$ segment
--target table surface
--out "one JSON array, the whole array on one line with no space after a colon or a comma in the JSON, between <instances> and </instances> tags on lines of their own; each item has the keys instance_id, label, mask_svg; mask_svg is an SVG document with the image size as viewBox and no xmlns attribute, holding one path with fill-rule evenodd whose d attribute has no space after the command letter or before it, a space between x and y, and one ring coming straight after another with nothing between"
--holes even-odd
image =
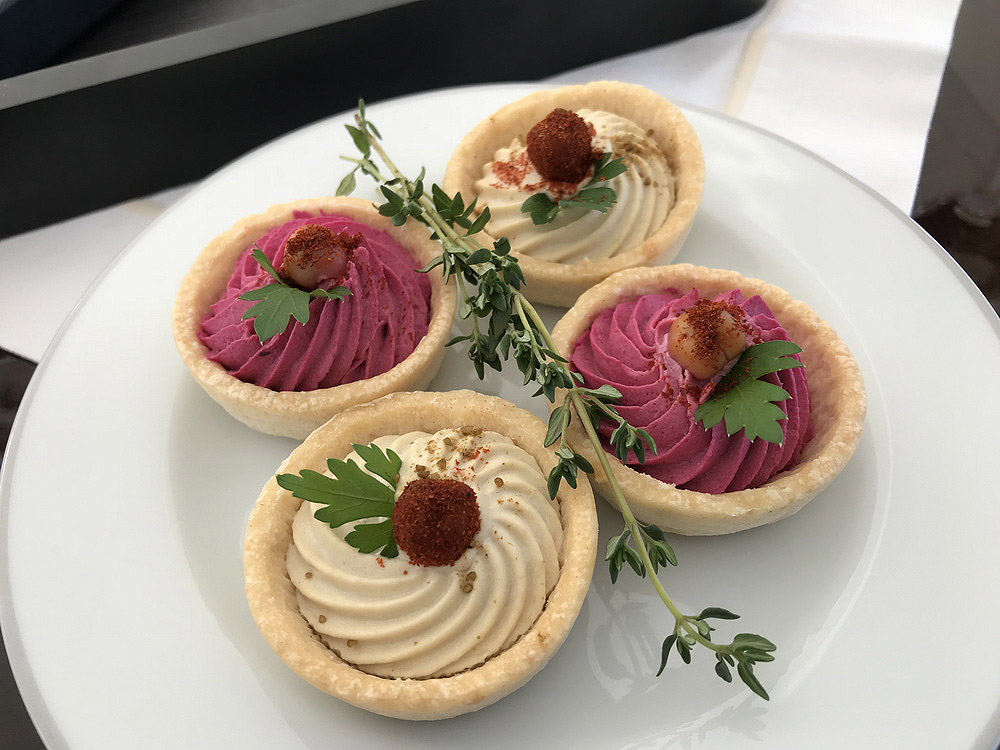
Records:
<instances>
[{"instance_id":1,"label":"table surface","mask_svg":"<svg viewBox=\"0 0 1000 750\"><path fill-rule=\"evenodd\" d=\"M1000 48L996 47L991 30L1000 27L1000 6L987 0L967 0L962 6L946 66L942 69L940 94L934 85L931 96L936 98L923 163L912 166L909 190L914 203L911 214L959 262L994 307L1000 310L1000 220L994 220L994 211L1000 211L1000 119L1000 111L983 102L1000 101ZM557 82L617 77L642 83L651 65L681 49L684 60L708 61L689 76L691 88L685 89L680 77L678 98L732 111L734 96L745 101L755 93L754 82L722 87L720 81L740 81L750 66L767 63L767 55L782 46L780 36L774 32L776 13L806 12L811 3L776 0L763 13L733 26L651 52L612 61L552 79ZM36 364L23 345L0 335L0 451L4 450L15 412ZM0 747L43 748L22 705L4 653L0 648ZM109 248L104 262L109 261L137 232L187 190L186 186L109 211L115 221L117 246ZM906 201L906 183L900 191L890 181L879 187L899 204ZM33 244L31 236L2 241L14 253ZM718 95L706 102L704 91L727 91L728 98ZM88 227L103 226L92 219ZM943 32L950 38L950 27Z\"/></svg>"}]
</instances>

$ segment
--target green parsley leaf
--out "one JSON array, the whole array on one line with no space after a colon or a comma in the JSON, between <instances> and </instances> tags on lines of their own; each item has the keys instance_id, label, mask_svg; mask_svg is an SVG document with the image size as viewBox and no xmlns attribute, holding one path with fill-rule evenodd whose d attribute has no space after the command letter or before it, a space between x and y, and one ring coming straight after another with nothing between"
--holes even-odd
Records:
<instances>
[{"instance_id":1,"label":"green parsley leaf","mask_svg":"<svg viewBox=\"0 0 1000 750\"><path fill-rule=\"evenodd\" d=\"M727 435L733 435L741 429L749 441L760 437L769 442L780 444L785 439L778 421L786 419L786 415L775 403L789 398L789 393L779 386L759 379L764 374L805 366L801 362L788 356L803 351L800 347L789 341L776 340L752 346L745 350L730 371L717 385L713 396L699 406L695 413L695 422L701 422L708 430L725 418Z\"/></svg>"},{"instance_id":2,"label":"green parsley leaf","mask_svg":"<svg viewBox=\"0 0 1000 750\"><path fill-rule=\"evenodd\" d=\"M358 525L344 537L346 542L362 552L369 553L381 548L381 555L393 558L399 553L392 533L392 518L396 488L402 463L400 457L391 449L384 452L376 444L352 446L364 462L364 470L354 460L328 459L327 464L331 476L307 469L298 474L280 474L276 476L277 483L298 498L326 506L315 511L314 517L334 528L353 521L372 518L384 519L375 523Z\"/></svg>"},{"instance_id":3,"label":"green parsley leaf","mask_svg":"<svg viewBox=\"0 0 1000 750\"><path fill-rule=\"evenodd\" d=\"M379 549L382 556L392 558L398 556L398 547L392 533L392 519L387 519L380 522L371 524L359 524L345 536L345 541L363 553L371 553Z\"/></svg>"},{"instance_id":4,"label":"green parsley leaf","mask_svg":"<svg viewBox=\"0 0 1000 750\"><path fill-rule=\"evenodd\" d=\"M594 174L588 185L592 185L601 180L609 180L625 172L627 168L622 158L618 158L612 159L612 153L603 153L595 165Z\"/></svg>"},{"instance_id":5,"label":"green parsley leaf","mask_svg":"<svg viewBox=\"0 0 1000 750\"><path fill-rule=\"evenodd\" d=\"M584 189L571 198L559 200L559 207L578 207L605 213L617 202L615 191L608 187L602 186Z\"/></svg>"},{"instance_id":6,"label":"green parsley leaf","mask_svg":"<svg viewBox=\"0 0 1000 750\"><path fill-rule=\"evenodd\" d=\"M612 153L603 153L595 164L593 176L574 196L554 202L545 192L536 193L524 201L521 206L521 213L530 213L533 224L540 225L553 222L561 208L582 208L606 213L618 200L614 190L606 186L594 186L598 183L610 180L628 169L621 158L612 159Z\"/></svg>"},{"instance_id":7,"label":"green parsley leaf","mask_svg":"<svg viewBox=\"0 0 1000 750\"><path fill-rule=\"evenodd\" d=\"M352 294L348 287L338 286L328 290L319 289L307 291L288 285L277 272L267 257L257 246L250 251L253 258L276 282L249 291L240 296L240 300L257 302L243 314L242 319L254 319L254 332L262 344L285 330L291 317L304 325L309 321L309 303L314 299L341 300Z\"/></svg>"},{"instance_id":8,"label":"green parsley leaf","mask_svg":"<svg viewBox=\"0 0 1000 750\"><path fill-rule=\"evenodd\" d=\"M553 222L559 210L559 205L550 199L546 193L542 192L531 196L522 203L521 208L521 213L530 213L533 224L540 225Z\"/></svg>"},{"instance_id":9,"label":"green parsley leaf","mask_svg":"<svg viewBox=\"0 0 1000 750\"><path fill-rule=\"evenodd\" d=\"M273 278L279 283L285 284L285 281L276 270L266 255L256 244L251 250L251 257Z\"/></svg>"},{"instance_id":10,"label":"green parsley leaf","mask_svg":"<svg viewBox=\"0 0 1000 750\"><path fill-rule=\"evenodd\" d=\"M399 478L399 473L402 467L402 462L399 456L391 450L383 453L379 447L373 444L366 446L359 444L353 444L352 447L365 463L365 468L369 471L384 479L395 488Z\"/></svg>"},{"instance_id":11,"label":"green parsley leaf","mask_svg":"<svg viewBox=\"0 0 1000 750\"><path fill-rule=\"evenodd\" d=\"M249 291L238 298L242 300L258 301L243 314L242 319L254 318L254 330L261 343L263 343L286 329L290 317L294 317L300 324L308 323L309 313L308 307L310 300L308 293L281 283L271 283L261 288Z\"/></svg>"}]
</instances>

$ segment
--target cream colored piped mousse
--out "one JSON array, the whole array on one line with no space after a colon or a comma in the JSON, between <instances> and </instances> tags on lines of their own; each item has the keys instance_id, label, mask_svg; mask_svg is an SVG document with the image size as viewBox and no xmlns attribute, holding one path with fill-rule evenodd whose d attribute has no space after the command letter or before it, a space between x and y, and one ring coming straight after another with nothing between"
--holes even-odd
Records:
<instances>
[{"instance_id":1,"label":"cream colored piped mousse","mask_svg":"<svg viewBox=\"0 0 1000 750\"><path fill-rule=\"evenodd\" d=\"M545 479L533 458L499 433L451 428L433 433L417 432L379 438L372 443L402 459L392 523L400 554L394 557L361 554L344 539L355 529L354 523L333 528L313 515L322 506L305 501L296 515L288 558L288 575L296 589L299 610L323 641L344 659L364 671L383 677L425 678L447 676L478 665L519 639L536 619L559 575L563 535L557 510L548 498ZM346 458L362 464L356 451Z\"/></svg>"},{"instance_id":2,"label":"cream colored piped mousse","mask_svg":"<svg viewBox=\"0 0 1000 750\"><path fill-rule=\"evenodd\" d=\"M695 131L676 106L644 87L611 80L535 92L499 109L469 132L454 151L441 186L449 196L460 192L466 203L490 208L490 220L483 232L492 241L506 236L525 276L524 295L533 302L569 307L588 288L623 269L673 261L688 234L701 199L705 176L703 154Z\"/></svg>"},{"instance_id":3,"label":"cream colored piped mousse","mask_svg":"<svg viewBox=\"0 0 1000 750\"><path fill-rule=\"evenodd\" d=\"M244 553L247 602L264 638L292 670L320 690L359 707L388 716L421 720L446 718L481 709L523 685L548 662L568 635L589 588L597 551L597 518L589 482L582 474L574 488L564 483L550 499L546 478L557 460L544 445L546 423L508 402L469 391L441 393L398 393L343 411L314 432L289 457L263 489L248 523Z\"/></svg>"}]
</instances>

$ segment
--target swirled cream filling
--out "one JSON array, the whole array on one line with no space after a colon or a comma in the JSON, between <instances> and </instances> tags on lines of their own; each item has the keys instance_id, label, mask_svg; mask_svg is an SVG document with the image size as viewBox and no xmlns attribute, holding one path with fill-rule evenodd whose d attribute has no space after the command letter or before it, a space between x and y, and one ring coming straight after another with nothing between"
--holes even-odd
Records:
<instances>
[{"instance_id":1,"label":"swirled cream filling","mask_svg":"<svg viewBox=\"0 0 1000 750\"><path fill-rule=\"evenodd\" d=\"M535 622L560 574L563 533L557 504L549 500L544 476L533 458L501 434L466 428L381 437L373 443L396 452L403 461L396 496L414 479L429 477L462 481L474 489L479 504L481 526L471 545L452 566L421 567L412 563L402 549L396 559L361 553L343 540L356 524L332 528L312 516L321 506L304 501L293 521L293 541L287 553L288 575L297 591L299 611L325 643L346 661L371 674L385 677L419 678L447 676L476 666L512 645ZM347 457L364 466L355 452Z\"/></svg>"},{"instance_id":2,"label":"swirled cream filling","mask_svg":"<svg viewBox=\"0 0 1000 750\"><path fill-rule=\"evenodd\" d=\"M484 165L482 178L474 184L480 205L488 205L491 213L489 231L494 237L507 236L516 252L552 262L577 263L584 260L608 258L638 245L662 226L675 200L675 179L665 154L648 133L630 120L611 113L584 109L576 112L594 129L593 148L623 159L628 168L625 172L605 183L617 193L617 203L606 213L580 208L562 208L553 223L534 225L529 214L521 212L521 204L531 195L545 190L553 200L570 197L591 179L591 172L579 184L547 181L531 164L525 145L518 139L495 153L494 160Z\"/></svg>"}]
</instances>

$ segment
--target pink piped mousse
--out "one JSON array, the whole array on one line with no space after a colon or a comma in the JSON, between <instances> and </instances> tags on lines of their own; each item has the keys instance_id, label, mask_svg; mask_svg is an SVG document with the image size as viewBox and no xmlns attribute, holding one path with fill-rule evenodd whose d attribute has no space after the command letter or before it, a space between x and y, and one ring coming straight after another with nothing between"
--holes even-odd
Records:
<instances>
[{"instance_id":1,"label":"pink piped mousse","mask_svg":"<svg viewBox=\"0 0 1000 750\"><path fill-rule=\"evenodd\" d=\"M645 464L639 464L630 454L628 466L679 488L716 494L761 486L780 472L795 465L811 435L809 392L804 368L795 368L767 375L766 379L783 387L791 397L777 404L787 415L780 423L785 436L781 445L759 439L748 441L742 430L728 437L723 421L707 431L694 417L697 406L708 398L726 370L707 380L700 380L682 368L667 353L668 332L674 320L701 297L695 289L683 295L674 289L662 293L644 295L601 312L586 332L577 340L571 358L572 366L583 375L589 388L608 383L623 393L617 405L619 413L633 426L647 430L655 441L659 453L646 456ZM749 344L790 339L760 295L745 299L739 289L715 296L714 301L737 305L743 310ZM600 433L609 451L612 424L603 421Z\"/></svg>"},{"instance_id":2,"label":"pink piped mousse","mask_svg":"<svg viewBox=\"0 0 1000 750\"><path fill-rule=\"evenodd\" d=\"M286 330L261 345L253 329L253 321L241 317L255 303L238 299L243 294L273 281L251 256L249 247L240 255L223 294L202 320L198 337L207 350L206 357L221 364L230 374L242 381L277 391L307 391L345 384L384 373L406 358L426 334L430 315L430 283L408 251L387 234L343 216L322 214L316 217L297 210L292 220L266 233L256 244L280 271L286 241L291 234L306 224L325 226L333 233L362 234L362 243L354 249L344 277L323 286L345 286L353 293L341 301L312 300L308 324L302 325L292 318Z\"/></svg>"}]
</instances>

